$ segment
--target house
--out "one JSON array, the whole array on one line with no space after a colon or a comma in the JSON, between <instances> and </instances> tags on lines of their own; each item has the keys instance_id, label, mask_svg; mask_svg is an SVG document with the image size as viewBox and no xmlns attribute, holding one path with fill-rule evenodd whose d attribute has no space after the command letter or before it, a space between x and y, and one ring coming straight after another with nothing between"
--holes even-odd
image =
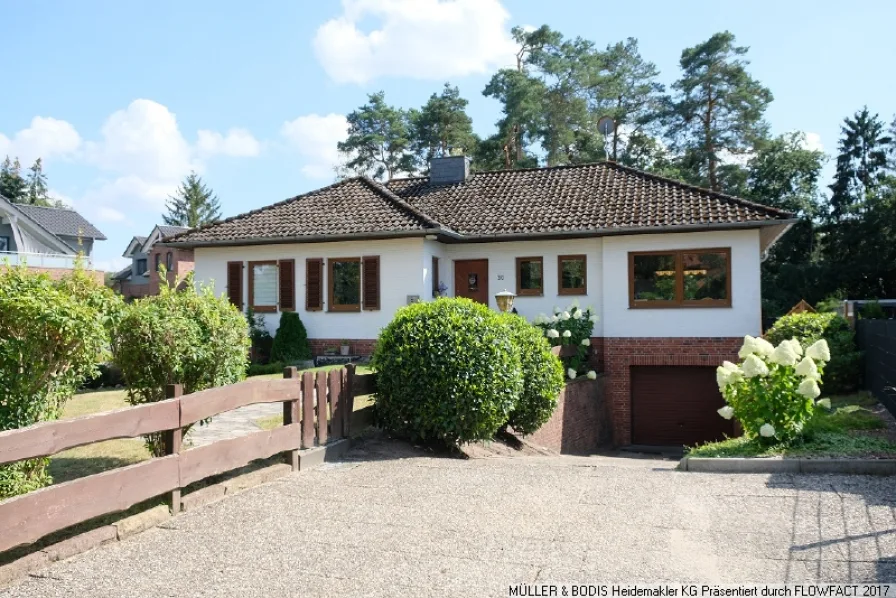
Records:
<instances>
[{"instance_id":1,"label":"house","mask_svg":"<svg viewBox=\"0 0 896 598\"><path fill-rule=\"evenodd\" d=\"M191 230L187 227L163 225L156 225L148 236L134 236L121 256L131 260L131 264L127 266L113 276L113 287L128 299L158 294L160 282L159 270L164 265L170 285L193 270L193 252L189 249L166 247L159 244L163 239Z\"/></svg>"},{"instance_id":2,"label":"house","mask_svg":"<svg viewBox=\"0 0 896 598\"><path fill-rule=\"evenodd\" d=\"M13 203L0 196L0 265L8 263L12 265L26 264L29 268L46 272L55 277L62 276L73 268L79 256L85 269L94 272L101 283L104 273L93 270L92 257L94 241L106 240L106 236L77 212L69 208L47 207Z\"/></svg>"},{"instance_id":3,"label":"house","mask_svg":"<svg viewBox=\"0 0 896 598\"><path fill-rule=\"evenodd\" d=\"M724 360L735 360L744 335L761 334L760 262L770 247L795 221L787 212L607 162L583 165L472 173L465 157L446 157L432 161L430 176L399 179L383 184L364 178L353 178L174 237L165 245L194 250L197 281L213 281L217 292L226 293L235 304L266 315L266 325L273 332L282 311L299 311L316 354L348 338L355 353L370 353L379 332L401 305L434 297L442 283L448 296L466 296L496 308L495 294L505 289L516 292L515 308L529 320L576 300L600 315L592 335L593 359L605 374L607 395L612 407L615 444L662 445L687 444L732 433L731 424L714 413L722 404L713 371Z\"/></svg>"}]
</instances>

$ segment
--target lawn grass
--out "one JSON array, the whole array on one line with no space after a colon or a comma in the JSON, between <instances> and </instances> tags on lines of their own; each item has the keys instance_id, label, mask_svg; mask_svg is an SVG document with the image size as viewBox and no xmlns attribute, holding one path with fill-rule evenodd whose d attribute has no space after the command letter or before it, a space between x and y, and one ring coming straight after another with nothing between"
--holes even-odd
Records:
<instances>
[{"instance_id":1,"label":"lawn grass","mask_svg":"<svg viewBox=\"0 0 896 598\"><path fill-rule=\"evenodd\" d=\"M870 432L886 428L885 421L871 410L878 404L875 398L867 393L854 394L830 397L832 409L828 412L819 408L813 417L806 425L803 437L788 444L782 443L768 445L758 439L734 438L708 443L689 449L687 455L693 457L887 457L896 457L896 443Z\"/></svg>"}]
</instances>

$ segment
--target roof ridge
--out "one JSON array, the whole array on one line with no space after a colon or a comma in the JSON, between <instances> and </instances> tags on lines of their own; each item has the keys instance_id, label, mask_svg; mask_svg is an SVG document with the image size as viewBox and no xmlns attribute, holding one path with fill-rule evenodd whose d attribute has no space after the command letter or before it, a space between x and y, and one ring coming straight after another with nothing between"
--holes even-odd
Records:
<instances>
[{"instance_id":1,"label":"roof ridge","mask_svg":"<svg viewBox=\"0 0 896 598\"><path fill-rule=\"evenodd\" d=\"M37 208L55 210L60 210L73 212L78 213L74 208L67 206L47 206L32 204L17 204L15 205L23 206L31 208Z\"/></svg>"},{"instance_id":2,"label":"roof ridge","mask_svg":"<svg viewBox=\"0 0 896 598\"><path fill-rule=\"evenodd\" d=\"M427 214L415 208L384 185L366 176L358 177L374 190L380 193L387 199L406 211L410 214L418 218L427 224L433 227L451 230L450 228L445 226Z\"/></svg>"},{"instance_id":3,"label":"roof ridge","mask_svg":"<svg viewBox=\"0 0 896 598\"><path fill-rule=\"evenodd\" d=\"M322 187L282 200L278 202L213 222L205 224L169 237L164 242L177 241L179 236L197 233L218 225L231 222L270 210L307 196L314 194L346 184L350 182L363 179L365 177L357 176L338 181L326 186Z\"/></svg>"}]
</instances>

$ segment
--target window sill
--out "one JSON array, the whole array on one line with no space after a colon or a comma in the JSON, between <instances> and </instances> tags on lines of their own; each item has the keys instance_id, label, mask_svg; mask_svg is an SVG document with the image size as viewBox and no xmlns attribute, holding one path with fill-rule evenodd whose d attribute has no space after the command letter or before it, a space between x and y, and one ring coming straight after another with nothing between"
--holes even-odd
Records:
<instances>
[{"instance_id":1,"label":"window sill","mask_svg":"<svg viewBox=\"0 0 896 598\"><path fill-rule=\"evenodd\" d=\"M561 290L558 292L558 296L587 296L587 289L571 289L569 290Z\"/></svg>"},{"instance_id":2,"label":"window sill","mask_svg":"<svg viewBox=\"0 0 896 598\"><path fill-rule=\"evenodd\" d=\"M356 307L332 307L325 310L329 313L357 313L361 312L360 306Z\"/></svg>"},{"instance_id":3,"label":"window sill","mask_svg":"<svg viewBox=\"0 0 896 598\"><path fill-rule=\"evenodd\" d=\"M277 306L251 306L252 310L259 313L277 313Z\"/></svg>"},{"instance_id":4,"label":"window sill","mask_svg":"<svg viewBox=\"0 0 896 598\"><path fill-rule=\"evenodd\" d=\"M660 304L638 305L630 304L629 309L637 310L652 309L729 309L733 306L730 304L680 304L664 305Z\"/></svg>"}]
</instances>

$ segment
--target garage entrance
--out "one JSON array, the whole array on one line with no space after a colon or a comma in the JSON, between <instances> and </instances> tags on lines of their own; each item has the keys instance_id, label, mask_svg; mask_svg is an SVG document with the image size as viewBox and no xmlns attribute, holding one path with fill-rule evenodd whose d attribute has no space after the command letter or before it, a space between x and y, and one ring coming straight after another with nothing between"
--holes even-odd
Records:
<instances>
[{"instance_id":1,"label":"garage entrance","mask_svg":"<svg viewBox=\"0 0 896 598\"><path fill-rule=\"evenodd\" d=\"M659 446L691 446L703 442L723 439L725 435L734 436L733 420L724 420L717 412L725 403L716 383L714 367L696 366L637 366L631 368L632 424L632 444Z\"/></svg>"}]
</instances>

